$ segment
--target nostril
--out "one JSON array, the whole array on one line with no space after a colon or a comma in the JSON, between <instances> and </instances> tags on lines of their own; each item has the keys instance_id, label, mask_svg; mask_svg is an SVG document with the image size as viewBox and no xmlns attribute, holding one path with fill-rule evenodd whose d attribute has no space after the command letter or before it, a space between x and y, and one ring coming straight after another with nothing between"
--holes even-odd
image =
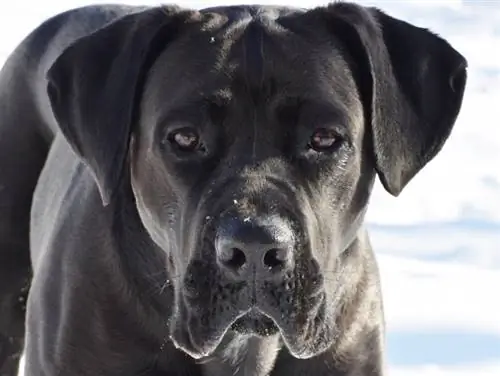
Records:
<instances>
[{"instance_id":1,"label":"nostril","mask_svg":"<svg viewBox=\"0 0 500 376\"><path fill-rule=\"evenodd\" d=\"M265 266L270 269L274 269L278 267L282 266L287 262L288 254L288 250L286 249L282 249L274 248L267 251L264 256L264 260L263 261Z\"/></svg>"},{"instance_id":2,"label":"nostril","mask_svg":"<svg viewBox=\"0 0 500 376\"><path fill-rule=\"evenodd\" d=\"M237 248L226 248L222 253L219 258L222 264L229 268L236 270L241 269L246 262L246 255L241 249Z\"/></svg>"}]
</instances>

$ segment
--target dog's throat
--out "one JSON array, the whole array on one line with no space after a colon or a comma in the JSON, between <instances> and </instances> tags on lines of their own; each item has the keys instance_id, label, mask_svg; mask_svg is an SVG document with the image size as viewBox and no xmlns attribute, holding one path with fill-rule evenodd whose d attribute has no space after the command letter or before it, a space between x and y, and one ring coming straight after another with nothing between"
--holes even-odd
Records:
<instances>
[{"instance_id":1,"label":"dog's throat","mask_svg":"<svg viewBox=\"0 0 500 376\"><path fill-rule=\"evenodd\" d=\"M256 376L266 376L270 374L274 366L279 351L282 345L278 335L263 338L250 335L239 335L235 333L226 337L221 345L224 345L202 364L203 374L207 376L213 375Z\"/></svg>"}]
</instances>

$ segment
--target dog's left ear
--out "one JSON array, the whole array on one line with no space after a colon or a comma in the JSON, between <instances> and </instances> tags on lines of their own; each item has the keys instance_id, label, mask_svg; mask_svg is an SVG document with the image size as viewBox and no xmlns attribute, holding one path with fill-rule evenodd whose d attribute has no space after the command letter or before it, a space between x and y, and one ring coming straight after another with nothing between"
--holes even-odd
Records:
<instances>
[{"instance_id":1,"label":"dog's left ear","mask_svg":"<svg viewBox=\"0 0 500 376\"><path fill-rule=\"evenodd\" d=\"M443 39L427 30L393 18L375 8L367 8L353 4L340 2L321 9L329 27L351 56L360 93L367 108L368 124L370 123L376 169L385 189L396 197L407 184L441 149L451 132L461 107L466 81L466 60Z\"/></svg>"},{"instance_id":2,"label":"dog's left ear","mask_svg":"<svg viewBox=\"0 0 500 376\"><path fill-rule=\"evenodd\" d=\"M127 157L130 135L137 107L138 98L147 72L157 56L174 36L182 22L194 13L174 7L176 6L150 8L121 17L91 34L79 39L65 50L56 60L48 72L48 92L54 114L61 131L72 148L89 168L94 177L104 205L108 204L119 183Z\"/></svg>"}]
</instances>

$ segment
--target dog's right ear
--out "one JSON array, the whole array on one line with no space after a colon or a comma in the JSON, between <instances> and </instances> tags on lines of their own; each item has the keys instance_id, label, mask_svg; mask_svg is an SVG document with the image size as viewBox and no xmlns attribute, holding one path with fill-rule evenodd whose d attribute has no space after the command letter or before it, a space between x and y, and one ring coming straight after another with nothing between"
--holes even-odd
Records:
<instances>
[{"instance_id":1,"label":"dog's right ear","mask_svg":"<svg viewBox=\"0 0 500 376\"><path fill-rule=\"evenodd\" d=\"M421 169L436 156L451 133L461 107L467 80L467 60L445 40L430 31L394 18L375 8L368 8L346 2L336 2L325 8L318 8L317 12L323 14L329 29L342 44L352 59L352 67L365 108L366 117L371 133L375 168L385 189L396 197Z\"/></svg>"},{"instance_id":2,"label":"dog's right ear","mask_svg":"<svg viewBox=\"0 0 500 376\"><path fill-rule=\"evenodd\" d=\"M89 35L77 40L60 55L48 72L48 92L55 117L63 134L75 152L90 169L96 181L104 205L108 204L119 183L127 157L130 134L136 114L139 95L147 72L154 61L187 20L194 15L195 11L187 11L171 6L151 8L124 16Z\"/></svg>"}]
</instances>

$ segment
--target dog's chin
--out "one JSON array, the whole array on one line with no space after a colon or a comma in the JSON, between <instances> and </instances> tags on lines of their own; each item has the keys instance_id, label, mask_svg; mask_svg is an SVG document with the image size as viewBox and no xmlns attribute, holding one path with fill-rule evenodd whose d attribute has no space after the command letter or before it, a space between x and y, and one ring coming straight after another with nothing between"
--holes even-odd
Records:
<instances>
[{"instance_id":1,"label":"dog's chin","mask_svg":"<svg viewBox=\"0 0 500 376\"><path fill-rule=\"evenodd\" d=\"M193 358L198 359L209 356L215 351L222 341L227 333L239 335L252 335L258 337L268 337L279 333L279 329L272 319L263 314L253 310L239 314L235 313L230 316L222 315L227 317L218 317L216 322L206 322L201 318L188 314L183 317L181 308L171 322L171 339L176 348L180 349Z\"/></svg>"},{"instance_id":2,"label":"dog's chin","mask_svg":"<svg viewBox=\"0 0 500 376\"><path fill-rule=\"evenodd\" d=\"M251 335L259 337L269 337L275 335L279 332L279 328L271 318L258 310L252 309L247 313L237 319L231 326L231 331L238 334L247 335Z\"/></svg>"},{"instance_id":3,"label":"dog's chin","mask_svg":"<svg viewBox=\"0 0 500 376\"><path fill-rule=\"evenodd\" d=\"M317 356L331 347L337 335L337 329L332 320L328 320L325 310L325 301L320 309L324 312L316 312L316 315L309 315L305 321L292 318L284 321L255 309L251 309L245 312L223 312L214 320L206 321L207 315L203 314L196 316L189 312L186 307L178 309L171 322L171 340L176 347L195 359L199 359L212 355L223 340L225 335L229 333L237 335L254 336L263 338L278 335L292 356L299 359L305 359Z\"/></svg>"}]
</instances>

